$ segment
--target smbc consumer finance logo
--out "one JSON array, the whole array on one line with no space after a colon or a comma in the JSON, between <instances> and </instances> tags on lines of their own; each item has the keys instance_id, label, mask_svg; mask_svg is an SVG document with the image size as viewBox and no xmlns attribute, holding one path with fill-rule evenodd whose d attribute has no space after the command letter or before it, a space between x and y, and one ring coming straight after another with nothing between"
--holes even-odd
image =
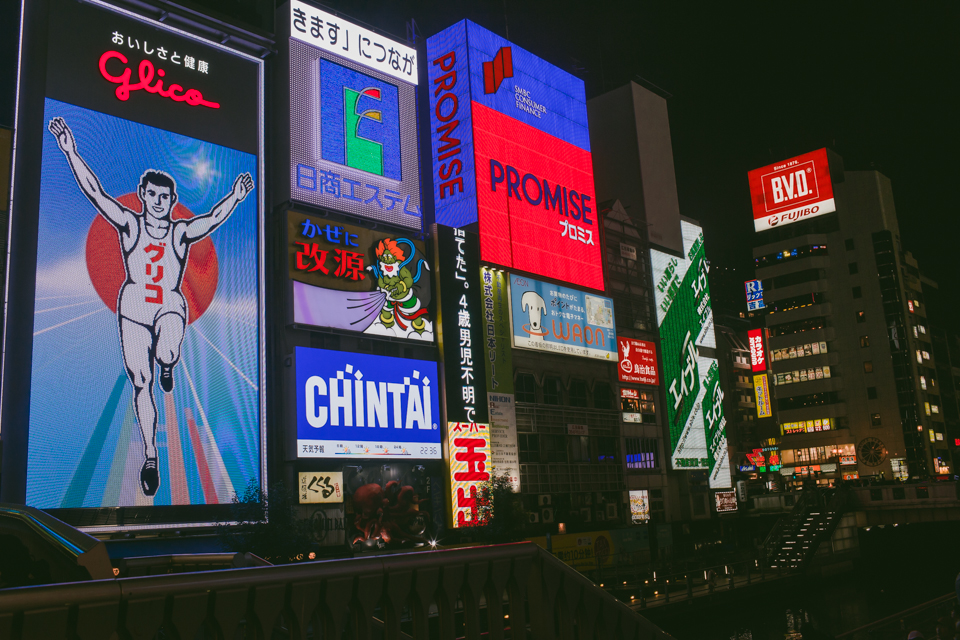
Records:
<instances>
[{"instance_id":1,"label":"smbc consumer finance logo","mask_svg":"<svg viewBox=\"0 0 960 640\"><path fill-rule=\"evenodd\" d=\"M326 60L320 59L321 156L324 160L399 181L401 177L399 100L396 86Z\"/></svg>"}]
</instances>

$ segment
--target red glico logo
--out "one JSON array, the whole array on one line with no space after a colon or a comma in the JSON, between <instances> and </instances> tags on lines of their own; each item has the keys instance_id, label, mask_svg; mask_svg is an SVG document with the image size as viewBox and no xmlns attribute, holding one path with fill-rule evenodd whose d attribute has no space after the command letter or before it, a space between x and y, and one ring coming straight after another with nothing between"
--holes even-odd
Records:
<instances>
[{"instance_id":1,"label":"red glico logo","mask_svg":"<svg viewBox=\"0 0 960 640\"><path fill-rule=\"evenodd\" d=\"M499 88L505 78L512 78L514 75L512 61L512 53L510 47L501 47L496 54L491 62L483 62L484 90L485 94L495 93Z\"/></svg>"},{"instance_id":2,"label":"red glico logo","mask_svg":"<svg viewBox=\"0 0 960 640\"><path fill-rule=\"evenodd\" d=\"M108 81L119 85L115 91L116 97L122 101L127 101L132 91L141 90L168 98L177 102L184 102L192 106L203 106L216 109L220 108L220 104L205 100L199 90L193 89L184 90L181 85L173 83L166 88L163 87L163 77L166 72L162 69L156 69L151 61L146 59L141 61L138 68L138 82L130 84L131 71L130 67L125 67L119 76L112 75L107 69L107 63L115 58L125 66L128 62L127 56L117 51L107 51L100 57L99 68L101 75ZM157 78L153 84L155 74Z\"/></svg>"}]
</instances>

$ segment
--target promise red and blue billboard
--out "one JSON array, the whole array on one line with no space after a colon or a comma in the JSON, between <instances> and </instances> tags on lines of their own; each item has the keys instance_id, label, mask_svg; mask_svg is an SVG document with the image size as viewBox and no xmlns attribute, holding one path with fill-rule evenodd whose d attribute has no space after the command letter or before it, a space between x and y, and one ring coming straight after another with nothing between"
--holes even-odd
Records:
<instances>
[{"instance_id":1,"label":"promise red and blue billboard","mask_svg":"<svg viewBox=\"0 0 960 640\"><path fill-rule=\"evenodd\" d=\"M595 289L603 290L601 241L594 187L584 82L470 21L461 21L427 40L434 196L437 224L458 227L479 222L481 260Z\"/></svg>"}]
</instances>

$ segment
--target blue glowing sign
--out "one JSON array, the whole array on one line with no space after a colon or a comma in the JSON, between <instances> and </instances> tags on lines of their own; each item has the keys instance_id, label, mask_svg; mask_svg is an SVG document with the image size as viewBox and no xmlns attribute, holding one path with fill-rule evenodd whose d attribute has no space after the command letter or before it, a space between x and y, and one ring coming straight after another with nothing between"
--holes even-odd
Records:
<instances>
[{"instance_id":1,"label":"blue glowing sign","mask_svg":"<svg viewBox=\"0 0 960 640\"><path fill-rule=\"evenodd\" d=\"M362 458L441 459L441 441L438 367L436 362L296 347L297 456L301 458Z\"/></svg>"},{"instance_id":2,"label":"blue glowing sign","mask_svg":"<svg viewBox=\"0 0 960 640\"><path fill-rule=\"evenodd\" d=\"M396 180L401 180L400 120L397 86L321 58L320 64L321 120L321 139L322 159Z\"/></svg>"}]
</instances>

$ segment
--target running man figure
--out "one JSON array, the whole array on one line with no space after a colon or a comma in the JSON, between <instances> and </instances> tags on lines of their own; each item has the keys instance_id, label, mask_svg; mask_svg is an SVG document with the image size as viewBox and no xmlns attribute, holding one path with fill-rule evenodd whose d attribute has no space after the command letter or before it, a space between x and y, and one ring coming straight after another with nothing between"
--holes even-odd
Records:
<instances>
[{"instance_id":1,"label":"running man figure","mask_svg":"<svg viewBox=\"0 0 960 640\"><path fill-rule=\"evenodd\" d=\"M156 444L157 412L154 394L154 374L156 365L160 367L159 384L164 392L170 393L174 387L173 371L179 359L187 321L188 310L181 288L191 243L201 241L226 221L237 206L255 187L249 172L237 177L230 192L206 214L189 219L172 220L172 212L178 198L174 179L163 171L147 170L143 174L136 192L143 206L141 214L126 208L105 192L99 180L79 154L72 131L61 117L52 118L48 126L65 156L81 190L103 217L118 230L127 278L120 290L117 306L120 343L125 368L134 389L135 410L144 445L144 461L140 475L141 490L145 496L154 496L160 483Z\"/></svg>"}]
</instances>

